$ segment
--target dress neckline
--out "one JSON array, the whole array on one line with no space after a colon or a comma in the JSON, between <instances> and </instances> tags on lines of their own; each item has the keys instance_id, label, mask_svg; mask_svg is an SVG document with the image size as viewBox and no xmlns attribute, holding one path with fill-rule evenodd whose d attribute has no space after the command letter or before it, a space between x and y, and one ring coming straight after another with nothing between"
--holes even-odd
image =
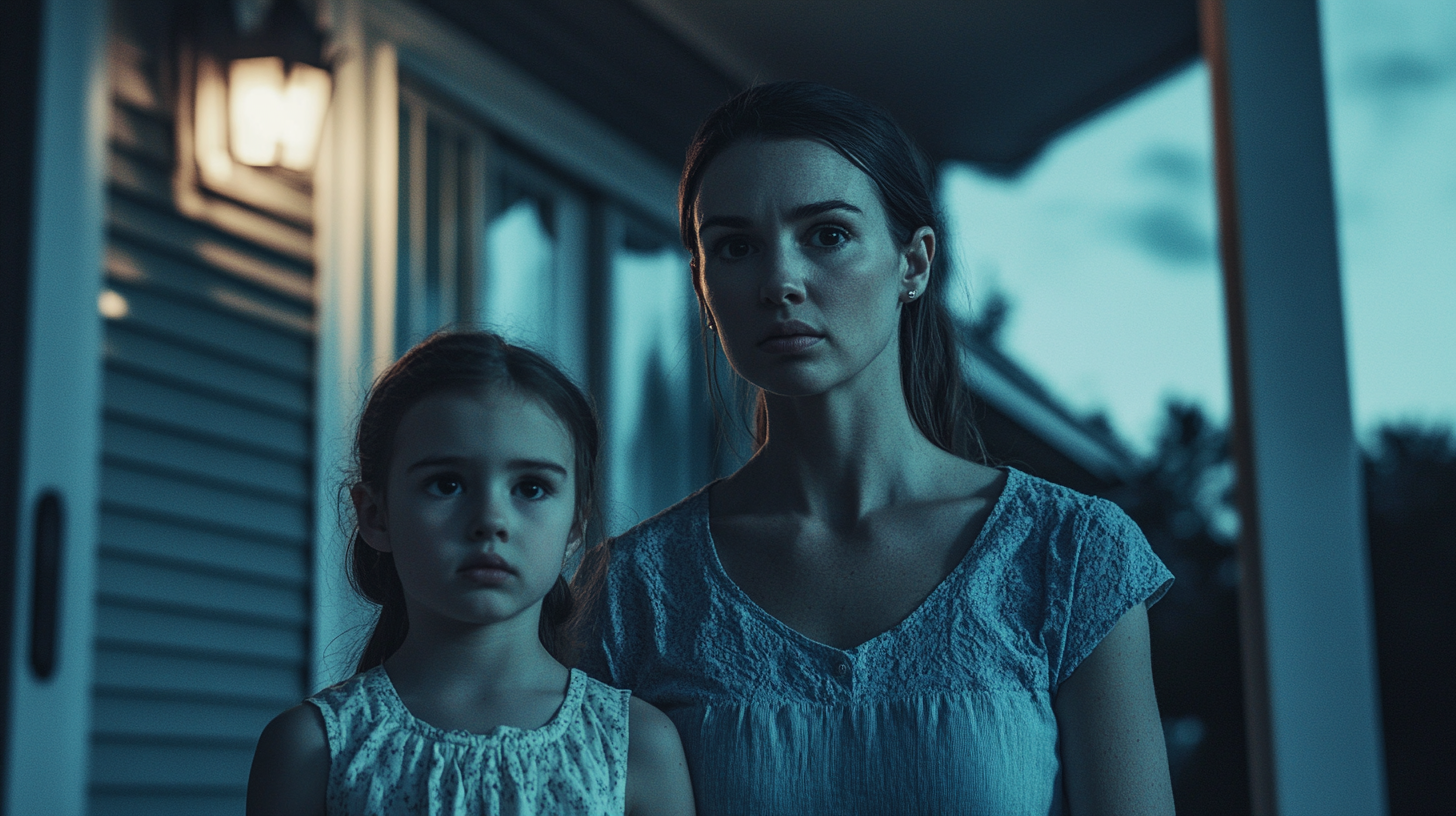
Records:
<instances>
[{"instance_id":1,"label":"dress neckline","mask_svg":"<svg viewBox=\"0 0 1456 816\"><path fill-rule=\"evenodd\" d=\"M383 664L366 672L363 682L374 690L387 709L391 709L407 728L423 736L437 741L459 743L475 743L507 740L535 744L543 744L559 738L576 718L582 707L588 678L580 669L570 668L568 682L562 703L547 722L537 728L529 729L501 724L482 734L462 729L442 729L418 718L411 712L400 697Z\"/></svg>"},{"instance_id":2,"label":"dress neckline","mask_svg":"<svg viewBox=\"0 0 1456 816\"><path fill-rule=\"evenodd\" d=\"M766 610L729 576L718 554L716 544L712 537L710 519L710 490L717 480L702 488L698 495L698 507L694 508L694 522L701 525L709 571L726 592L772 629L793 642L842 655L852 655L867 646L889 638L924 614L968 570L975 554L981 549L994 525L999 524L1015 486L1019 487L1024 474L1014 468L1004 467L1006 482L975 539L957 564L910 613L894 625L857 645L844 650L816 640L795 629Z\"/></svg>"}]
</instances>

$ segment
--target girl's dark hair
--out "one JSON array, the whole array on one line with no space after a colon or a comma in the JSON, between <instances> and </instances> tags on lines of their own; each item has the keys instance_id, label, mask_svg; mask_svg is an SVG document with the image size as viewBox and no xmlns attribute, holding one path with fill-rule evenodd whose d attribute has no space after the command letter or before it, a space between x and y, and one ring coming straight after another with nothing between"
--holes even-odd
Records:
<instances>
[{"instance_id":1,"label":"girl's dark hair","mask_svg":"<svg viewBox=\"0 0 1456 816\"><path fill-rule=\"evenodd\" d=\"M494 333L475 331L441 331L420 342L380 375L370 390L358 424L353 450L354 471L347 483L369 486L383 499L396 434L404 414L421 399L440 392L507 384L541 401L568 431L574 447L575 487L573 529L583 537L590 522L594 522L600 430L592 404L579 387L540 354L509 343ZM347 558L350 583L363 597L380 606L379 617L358 661L357 672L380 665L402 645L409 628L403 589L391 554L374 550L363 540L356 527L350 537ZM554 657L570 666L575 648L569 635L577 606L567 582L559 576L543 601L538 633L543 644Z\"/></svg>"},{"instance_id":2,"label":"girl's dark hair","mask_svg":"<svg viewBox=\"0 0 1456 816\"><path fill-rule=\"evenodd\" d=\"M755 85L715 109L700 126L690 146L679 186L680 235L692 258L694 282L704 323L705 354L710 373L716 369L715 338L706 328L706 305L701 283L701 253L696 231L696 199L706 169L719 154L740 140L815 140L833 149L872 179L888 216L891 235L905 247L920 227L934 229L938 243L925 293L902 307L899 329L899 352L902 389L911 418L923 434L937 446L964 458L985 462L986 455L972 417L970 392L961 375L959 349L953 321L945 304L947 254L944 233L934 198L935 185L929 161L897 123L880 108L846 92L813 82L787 81ZM755 444L761 446L767 437L766 406L761 390L756 396ZM716 403L722 404L715 374L708 377Z\"/></svg>"}]
</instances>

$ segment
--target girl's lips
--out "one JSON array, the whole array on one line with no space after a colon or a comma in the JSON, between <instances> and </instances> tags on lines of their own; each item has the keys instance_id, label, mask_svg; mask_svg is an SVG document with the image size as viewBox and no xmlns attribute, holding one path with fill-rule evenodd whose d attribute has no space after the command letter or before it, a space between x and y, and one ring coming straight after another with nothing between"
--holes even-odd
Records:
<instances>
[{"instance_id":1,"label":"girl's lips","mask_svg":"<svg viewBox=\"0 0 1456 816\"><path fill-rule=\"evenodd\" d=\"M493 553L485 553L469 558L458 572L473 582L488 586L498 585L510 579L515 574L505 559Z\"/></svg>"},{"instance_id":2,"label":"girl's lips","mask_svg":"<svg viewBox=\"0 0 1456 816\"><path fill-rule=\"evenodd\" d=\"M499 586L513 577L513 573L505 569L482 567L472 567L459 571L469 580L483 586Z\"/></svg>"},{"instance_id":3,"label":"girl's lips","mask_svg":"<svg viewBox=\"0 0 1456 816\"><path fill-rule=\"evenodd\" d=\"M795 353L802 352L819 343L823 338L822 336L806 334L794 334L771 337L758 344L760 348L768 353L779 354Z\"/></svg>"}]
</instances>

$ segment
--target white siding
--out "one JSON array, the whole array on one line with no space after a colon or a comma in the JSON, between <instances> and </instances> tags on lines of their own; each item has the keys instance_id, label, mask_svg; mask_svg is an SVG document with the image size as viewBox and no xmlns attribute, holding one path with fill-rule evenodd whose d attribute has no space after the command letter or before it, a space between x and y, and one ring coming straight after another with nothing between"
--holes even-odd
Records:
<instances>
[{"instance_id":1,"label":"white siding","mask_svg":"<svg viewBox=\"0 0 1456 816\"><path fill-rule=\"evenodd\" d=\"M128 38L128 19L113 23L106 288L126 301L126 316L107 320L104 338L103 428L90 799L92 813L241 813L253 746L266 721L307 693L312 486L313 268L307 259L285 255L179 211L172 189L174 114L159 86L160 42Z\"/></svg>"}]
</instances>

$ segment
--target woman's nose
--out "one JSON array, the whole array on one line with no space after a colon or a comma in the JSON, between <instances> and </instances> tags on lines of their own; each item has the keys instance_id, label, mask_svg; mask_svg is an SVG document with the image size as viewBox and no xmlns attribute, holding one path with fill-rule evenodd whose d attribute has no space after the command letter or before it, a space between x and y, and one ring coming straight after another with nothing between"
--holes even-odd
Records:
<instances>
[{"instance_id":1,"label":"woman's nose","mask_svg":"<svg viewBox=\"0 0 1456 816\"><path fill-rule=\"evenodd\" d=\"M795 249L779 246L772 249L765 253L765 263L766 267L760 291L760 300L768 305L797 304L804 302L805 293L803 284L804 262Z\"/></svg>"}]
</instances>

